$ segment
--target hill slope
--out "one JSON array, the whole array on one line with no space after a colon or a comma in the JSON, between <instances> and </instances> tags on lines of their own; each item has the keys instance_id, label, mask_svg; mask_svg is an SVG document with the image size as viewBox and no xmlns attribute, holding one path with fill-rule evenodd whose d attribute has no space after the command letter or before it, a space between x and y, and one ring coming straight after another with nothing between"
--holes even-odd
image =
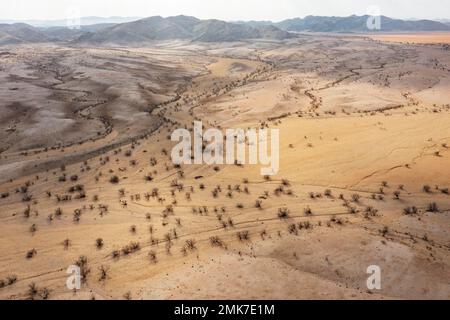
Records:
<instances>
[{"instance_id":1,"label":"hill slope","mask_svg":"<svg viewBox=\"0 0 450 320\"><path fill-rule=\"evenodd\" d=\"M254 27L244 24L230 23L218 20L200 20L194 17L182 16L163 18L159 16L155 16L132 22L115 25L97 32L84 35L78 39L78 43L87 43L103 44L107 43L126 44L156 40L166 40L177 39L207 42L224 42L237 41L247 39L258 39L262 38L277 39L285 39L291 37L291 34L274 26L268 26Z\"/></svg>"},{"instance_id":2,"label":"hill slope","mask_svg":"<svg viewBox=\"0 0 450 320\"><path fill-rule=\"evenodd\" d=\"M23 23L17 23L15 24L0 24L0 45L14 44L27 43L48 42L54 40L47 35L43 32L38 29Z\"/></svg>"}]
</instances>

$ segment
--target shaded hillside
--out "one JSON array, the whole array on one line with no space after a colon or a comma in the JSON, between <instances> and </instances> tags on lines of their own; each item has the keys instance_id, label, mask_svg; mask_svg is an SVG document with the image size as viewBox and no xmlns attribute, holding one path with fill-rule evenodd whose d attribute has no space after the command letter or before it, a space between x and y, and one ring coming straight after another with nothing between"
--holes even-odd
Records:
<instances>
[{"instance_id":1,"label":"shaded hillside","mask_svg":"<svg viewBox=\"0 0 450 320\"><path fill-rule=\"evenodd\" d=\"M224 42L237 41L247 39L258 39L262 38L277 39L285 39L291 36L289 33L273 26L252 27L248 25L235 23L230 23L218 20L200 20L194 17L180 16L165 18L157 16L132 22L116 25L94 33L86 34L78 39L77 43L107 44L106 43L126 44L158 40L170 40L174 39L189 40L207 42Z\"/></svg>"},{"instance_id":2,"label":"shaded hillside","mask_svg":"<svg viewBox=\"0 0 450 320\"><path fill-rule=\"evenodd\" d=\"M47 42L55 40L38 29L23 23L17 23L15 24L0 24L0 45L2 45L28 43Z\"/></svg>"}]
</instances>

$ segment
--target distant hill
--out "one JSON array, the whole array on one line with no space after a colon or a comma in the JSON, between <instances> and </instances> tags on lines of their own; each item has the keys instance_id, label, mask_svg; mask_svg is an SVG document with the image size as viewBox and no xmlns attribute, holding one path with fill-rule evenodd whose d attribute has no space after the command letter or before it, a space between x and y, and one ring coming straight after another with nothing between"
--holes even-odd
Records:
<instances>
[{"instance_id":1,"label":"distant hill","mask_svg":"<svg viewBox=\"0 0 450 320\"><path fill-rule=\"evenodd\" d=\"M7 45L27 43L48 42L54 41L55 39L36 28L26 24L22 23L16 23L14 24L0 24L0 45Z\"/></svg>"},{"instance_id":2,"label":"distant hill","mask_svg":"<svg viewBox=\"0 0 450 320\"><path fill-rule=\"evenodd\" d=\"M175 39L206 42L224 42L239 41L249 39L265 39L282 40L296 36L293 32L345 32L366 33L372 31L367 28L368 16L331 17L311 16L286 20L276 23L268 21L228 22L217 20L201 20L194 17L180 15L178 16L165 18L157 16L131 21L126 20L134 18L122 18L118 17L106 18L89 17L83 18L79 29L70 29L64 26L42 27L35 27L24 23L0 24L0 45L8 45L26 43L61 42L67 42L73 44L88 44L97 45L108 44L129 45L133 44L137 45L156 40L171 40ZM410 32L433 31L450 31L450 22L443 22L427 20L406 20L393 19L381 16L381 29L377 32ZM128 22L120 23L115 23L111 21L124 21ZM93 22L110 21L102 23ZM57 23L54 21L47 24Z\"/></svg>"},{"instance_id":3,"label":"distant hill","mask_svg":"<svg viewBox=\"0 0 450 320\"><path fill-rule=\"evenodd\" d=\"M78 29L72 29L65 27L51 27L44 28L42 27L38 30L43 33L48 37L52 38L54 42L55 41L75 41L80 37L87 33L94 33L115 25L110 23L106 23L102 24L96 24L92 25L82 26Z\"/></svg>"},{"instance_id":4,"label":"distant hill","mask_svg":"<svg viewBox=\"0 0 450 320\"><path fill-rule=\"evenodd\" d=\"M354 15L347 17L334 17L312 16L308 16L302 19L300 18L291 19L276 23L274 25L284 30L302 32L306 31L313 32L367 32L372 31L367 28L367 22L370 16L358 16ZM430 31L450 31L450 26L440 22L428 20L422 20L408 21L396 19L392 19L381 15L381 29L374 31L383 32L389 32L396 31L407 32Z\"/></svg>"},{"instance_id":5,"label":"distant hill","mask_svg":"<svg viewBox=\"0 0 450 320\"><path fill-rule=\"evenodd\" d=\"M134 21L141 19L141 17L103 17L90 16L86 17L80 17L80 25L85 26L99 24L113 24L124 23ZM20 20L22 21L16 20L0 20L0 24L5 24L24 23L36 27L42 27L46 28L51 27L67 27L67 19L61 19L57 20Z\"/></svg>"},{"instance_id":6,"label":"distant hill","mask_svg":"<svg viewBox=\"0 0 450 320\"><path fill-rule=\"evenodd\" d=\"M88 32L97 32L109 27L114 26L114 24L100 24L85 26L83 26L79 29L70 29L66 27L54 27L42 28L35 27L22 23L15 23L13 24L0 24L0 45L9 45L29 43L61 42L72 41L77 39Z\"/></svg>"},{"instance_id":7,"label":"distant hill","mask_svg":"<svg viewBox=\"0 0 450 320\"><path fill-rule=\"evenodd\" d=\"M159 16L155 16L132 22L115 25L96 32L83 35L76 41L79 43L87 43L104 44L108 43L123 44L138 43L155 40L167 40L176 39L209 42L226 42L243 40L248 39L259 39L263 38L272 39L285 39L293 36L288 32L280 29L274 26L267 26L255 27L245 24L233 23L217 20L201 20L193 17L183 16L179 16L164 18Z\"/></svg>"}]
</instances>

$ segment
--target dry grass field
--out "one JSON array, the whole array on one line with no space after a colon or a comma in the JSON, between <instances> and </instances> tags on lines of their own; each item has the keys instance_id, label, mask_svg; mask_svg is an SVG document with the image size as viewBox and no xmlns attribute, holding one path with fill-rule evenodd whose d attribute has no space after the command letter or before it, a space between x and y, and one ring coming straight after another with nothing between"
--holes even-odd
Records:
<instances>
[{"instance_id":1,"label":"dry grass field","mask_svg":"<svg viewBox=\"0 0 450 320\"><path fill-rule=\"evenodd\" d=\"M450 55L440 46L419 46L377 42L366 39L307 35L284 41L253 41L225 44L198 44L180 41L162 42L146 48L98 48L37 45L2 48L0 71L0 138L0 299L435 299L450 299ZM208 127L241 128L265 126L280 129L280 172L274 177L261 177L259 165L227 166L188 165L174 166L170 158L172 130L191 126L195 118ZM82 289L73 291L66 288L67 268L76 263L84 273ZM382 290L367 290L367 269L371 264L382 267Z\"/></svg>"}]
</instances>

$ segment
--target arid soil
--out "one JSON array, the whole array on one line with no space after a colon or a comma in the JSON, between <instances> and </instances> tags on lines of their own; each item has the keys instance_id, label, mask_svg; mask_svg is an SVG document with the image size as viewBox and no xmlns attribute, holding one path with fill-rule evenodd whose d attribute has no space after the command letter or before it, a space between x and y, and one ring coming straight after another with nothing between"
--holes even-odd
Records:
<instances>
[{"instance_id":1,"label":"arid soil","mask_svg":"<svg viewBox=\"0 0 450 320\"><path fill-rule=\"evenodd\" d=\"M42 46L2 48L0 80L1 109L0 200L0 299L428 299L450 299L450 54L441 46L419 46L380 42L358 37L302 35L297 39L282 41L253 41L228 44L200 44L185 42L161 42L146 48L89 48ZM260 165L173 165L169 155L174 145L169 136L175 128L192 128L192 121L201 119L206 127L225 128L267 127L280 129L280 173L273 177L260 176ZM68 290L66 269L75 263L82 267L83 281L81 290ZM368 266L380 265L382 290L369 290L366 285Z\"/></svg>"},{"instance_id":2,"label":"arid soil","mask_svg":"<svg viewBox=\"0 0 450 320\"><path fill-rule=\"evenodd\" d=\"M414 34L408 33L392 34L370 35L371 39L378 40L388 42L411 43L416 44L450 44L450 32L424 32L422 33L418 33Z\"/></svg>"}]
</instances>

